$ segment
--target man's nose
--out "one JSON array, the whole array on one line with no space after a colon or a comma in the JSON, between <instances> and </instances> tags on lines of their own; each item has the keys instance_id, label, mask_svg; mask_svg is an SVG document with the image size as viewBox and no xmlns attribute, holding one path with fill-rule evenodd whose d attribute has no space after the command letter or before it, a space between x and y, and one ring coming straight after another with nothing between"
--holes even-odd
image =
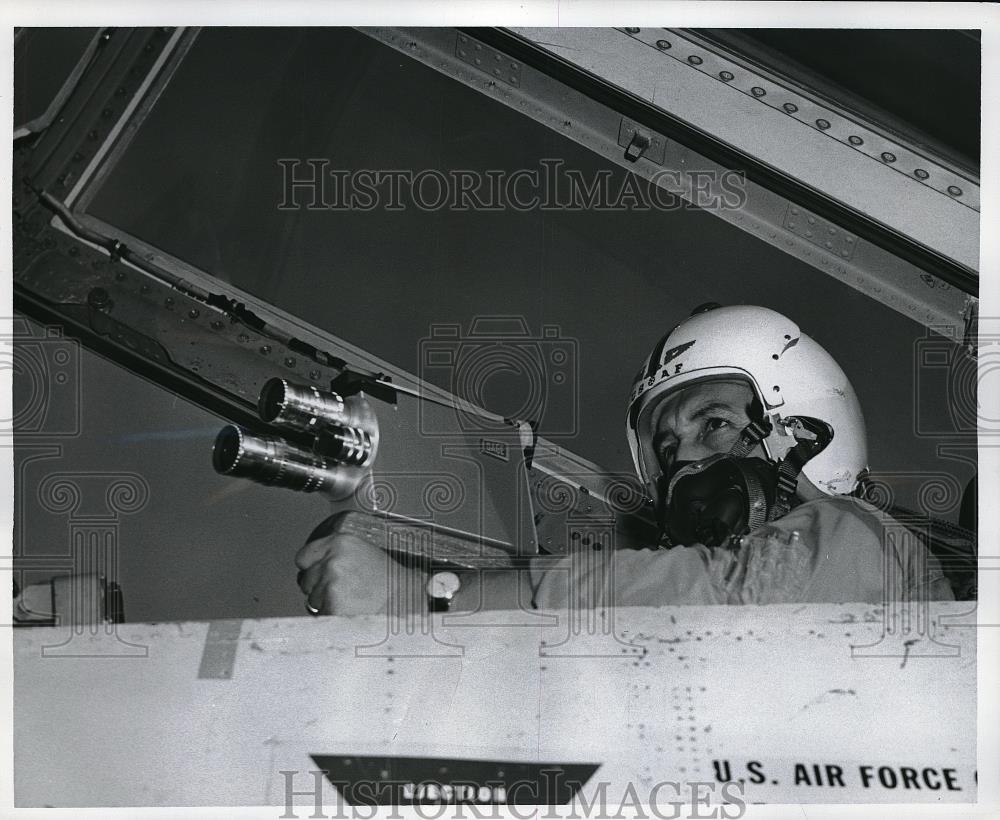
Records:
<instances>
[{"instance_id":1,"label":"man's nose","mask_svg":"<svg viewBox=\"0 0 1000 820\"><path fill-rule=\"evenodd\" d=\"M690 462L699 460L715 454L715 451L710 448L703 443L697 440L690 440L686 441L682 440L679 444L674 458L678 461Z\"/></svg>"}]
</instances>

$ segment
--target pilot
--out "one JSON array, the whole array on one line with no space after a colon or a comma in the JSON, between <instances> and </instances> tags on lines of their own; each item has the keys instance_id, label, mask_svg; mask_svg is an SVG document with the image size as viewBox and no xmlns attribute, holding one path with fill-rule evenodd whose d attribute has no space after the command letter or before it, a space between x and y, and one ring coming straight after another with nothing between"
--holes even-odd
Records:
<instances>
[{"instance_id":1,"label":"pilot","mask_svg":"<svg viewBox=\"0 0 1000 820\"><path fill-rule=\"evenodd\" d=\"M866 430L858 400L844 372L826 351L785 316L763 307L709 305L700 308L658 342L635 380L627 412L627 435L636 471L654 508L661 533L660 542L642 550L620 549L602 556L585 546L561 559L540 559L531 573L501 573L490 579L493 585L513 587L507 599L517 606L516 584L530 584L519 596L540 608L673 605L856 602L954 598L938 560L902 525L861 499L867 464ZM361 539L320 527L296 558L309 611L338 614L376 613L386 609L385 591L389 556ZM394 576L421 588L427 579L416 569L394 569ZM480 599L461 587L451 608L477 608Z\"/></svg>"}]
</instances>

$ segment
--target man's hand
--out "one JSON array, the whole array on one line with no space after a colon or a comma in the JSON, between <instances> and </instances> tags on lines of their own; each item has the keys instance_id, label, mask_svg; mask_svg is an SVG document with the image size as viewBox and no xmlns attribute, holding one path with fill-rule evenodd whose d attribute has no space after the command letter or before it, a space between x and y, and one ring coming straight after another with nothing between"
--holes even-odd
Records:
<instances>
[{"instance_id":1,"label":"man's hand","mask_svg":"<svg viewBox=\"0 0 1000 820\"><path fill-rule=\"evenodd\" d=\"M311 539L296 555L296 563L300 570L298 580L300 588L306 595L310 610L327 615L360 615L387 612L403 612L420 611L426 604L424 596L425 573L402 566L381 549L352 534L335 532Z\"/></svg>"}]
</instances>

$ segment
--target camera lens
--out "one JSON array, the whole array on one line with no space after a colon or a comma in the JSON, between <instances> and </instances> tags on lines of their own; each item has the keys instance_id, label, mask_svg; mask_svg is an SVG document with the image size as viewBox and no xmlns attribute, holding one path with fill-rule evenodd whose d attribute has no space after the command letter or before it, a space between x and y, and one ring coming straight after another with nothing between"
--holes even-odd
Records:
<instances>
[{"instance_id":1,"label":"camera lens","mask_svg":"<svg viewBox=\"0 0 1000 820\"><path fill-rule=\"evenodd\" d=\"M217 437L213 451L213 465L218 473L248 479L263 484L282 487L303 492L313 492L333 489L343 482L335 464L331 465L323 456L300 448L274 436L253 436L232 424L221 430Z\"/></svg>"},{"instance_id":2,"label":"camera lens","mask_svg":"<svg viewBox=\"0 0 1000 820\"><path fill-rule=\"evenodd\" d=\"M313 433L330 424L346 425L350 422L342 397L330 391L322 391L311 385L294 385L281 378L273 378L268 381L261 390L258 403L258 414L263 421L292 429Z\"/></svg>"}]
</instances>

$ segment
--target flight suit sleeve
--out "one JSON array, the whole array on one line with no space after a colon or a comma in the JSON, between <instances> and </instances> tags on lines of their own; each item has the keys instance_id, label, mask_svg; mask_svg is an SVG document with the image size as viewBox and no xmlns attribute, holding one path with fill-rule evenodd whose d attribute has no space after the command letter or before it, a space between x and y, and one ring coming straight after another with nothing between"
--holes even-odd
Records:
<instances>
[{"instance_id":1,"label":"flight suit sleeve","mask_svg":"<svg viewBox=\"0 0 1000 820\"><path fill-rule=\"evenodd\" d=\"M711 548L701 545L660 550L595 551L580 547L542 571L535 589L534 603L539 608L731 604L881 602L887 592L890 599L951 599L950 588L935 559L919 542L897 531L898 538L886 537L885 523L850 499L827 498L799 505L782 518L749 534L734 548Z\"/></svg>"}]
</instances>

